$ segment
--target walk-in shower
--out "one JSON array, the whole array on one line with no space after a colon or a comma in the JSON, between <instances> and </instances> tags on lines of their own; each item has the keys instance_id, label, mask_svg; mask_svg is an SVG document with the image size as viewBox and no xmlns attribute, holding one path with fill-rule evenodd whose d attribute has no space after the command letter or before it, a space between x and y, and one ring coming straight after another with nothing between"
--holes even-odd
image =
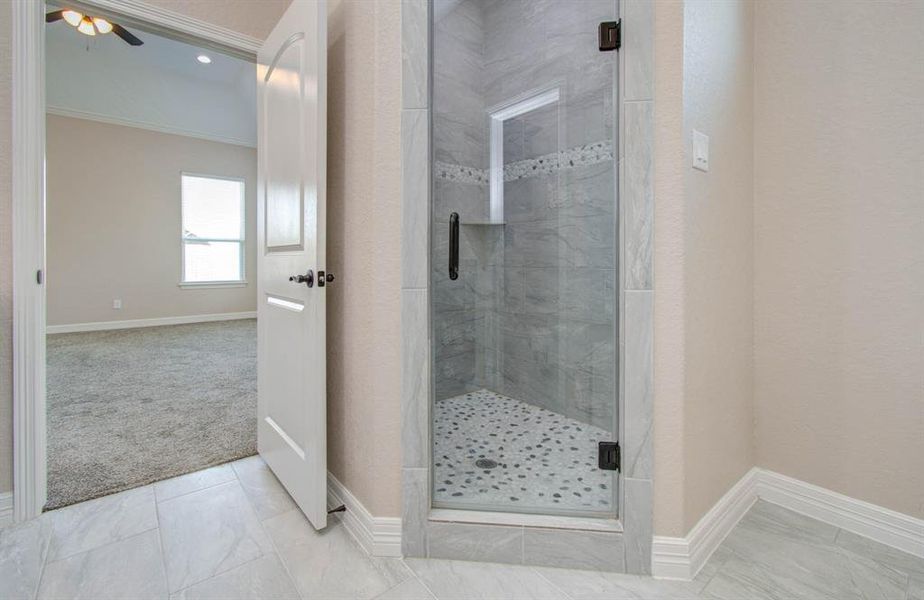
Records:
<instances>
[{"instance_id":1,"label":"walk-in shower","mask_svg":"<svg viewBox=\"0 0 924 600\"><path fill-rule=\"evenodd\" d=\"M600 447L617 441L618 406L617 105L617 53L601 51L598 36L601 23L616 21L616 0L435 0L432 10L431 336L432 342L432 501L433 507L609 517L617 516L617 471L602 467L615 453L601 453Z\"/></svg>"}]
</instances>

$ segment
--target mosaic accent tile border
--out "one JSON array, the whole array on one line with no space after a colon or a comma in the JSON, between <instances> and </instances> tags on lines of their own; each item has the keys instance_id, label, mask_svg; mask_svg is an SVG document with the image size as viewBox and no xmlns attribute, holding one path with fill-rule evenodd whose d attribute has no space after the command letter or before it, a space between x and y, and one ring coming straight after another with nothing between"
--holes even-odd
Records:
<instances>
[{"instance_id":1,"label":"mosaic accent tile border","mask_svg":"<svg viewBox=\"0 0 924 600\"><path fill-rule=\"evenodd\" d=\"M604 141L575 147L565 150L515 162L505 165L504 172L504 181L512 181L540 175L550 175L558 171L578 167L595 165L613 159L612 142Z\"/></svg>"},{"instance_id":2,"label":"mosaic accent tile border","mask_svg":"<svg viewBox=\"0 0 924 600\"><path fill-rule=\"evenodd\" d=\"M470 167L439 161L434 161L435 176L440 179L462 183L478 185L488 185L489 181L489 170Z\"/></svg>"},{"instance_id":3,"label":"mosaic accent tile border","mask_svg":"<svg viewBox=\"0 0 924 600\"><path fill-rule=\"evenodd\" d=\"M504 166L504 181L512 181L537 176L547 176L563 170L579 167L590 166L613 160L613 149L611 141L603 141L574 147L569 149L511 163ZM476 185L490 185L490 170L435 161L435 177L445 180Z\"/></svg>"}]
</instances>

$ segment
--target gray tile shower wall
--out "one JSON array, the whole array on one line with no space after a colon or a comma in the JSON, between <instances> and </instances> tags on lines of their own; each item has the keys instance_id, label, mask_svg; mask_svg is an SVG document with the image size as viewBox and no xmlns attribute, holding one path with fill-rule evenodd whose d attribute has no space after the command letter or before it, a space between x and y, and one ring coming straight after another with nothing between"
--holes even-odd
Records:
<instances>
[{"instance_id":1,"label":"gray tile shower wall","mask_svg":"<svg viewBox=\"0 0 924 600\"><path fill-rule=\"evenodd\" d=\"M616 407L616 258L613 57L596 51L596 23L613 16L612 0L575 3L528 0L463 0L434 21L433 117L434 175L432 225L432 272L434 383L436 401L485 387L612 431ZM534 91L535 82L560 86L561 101L508 121L504 126L505 226L471 225L488 220L488 109ZM458 211L462 225L459 280L448 280L448 214Z\"/></svg>"},{"instance_id":2,"label":"gray tile shower wall","mask_svg":"<svg viewBox=\"0 0 924 600\"><path fill-rule=\"evenodd\" d=\"M402 554L406 556L427 556L427 524L430 507L430 475L429 411L431 384L431 337L428 324L430 254L428 245L430 229L429 209L431 202L430 186L416 186L421 168L430 171L430 144L415 142L420 128L409 126L418 119L430 120L430 61L429 2L425 0L401 0L402 55L402 129L401 133L402 205L402 281L401 302L402 386L401 405L402 437ZM420 281L409 273L421 268L426 276ZM426 210L424 219L417 217L422 206Z\"/></svg>"},{"instance_id":3,"label":"gray tile shower wall","mask_svg":"<svg viewBox=\"0 0 924 600\"><path fill-rule=\"evenodd\" d=\"M612 0L575 3L544 0L484 1L484 94L486 107L499 106L538 91L535 85L559 86L560 101L507 122L504 127L504 162L505 166L503 252L498 263L494 338L483 339L483 348L496 343L497 391L613 432L616 403L616 269L615 174L614 57L597 51L595 35L598 22L614 17ZM591 159L581 158L584 145L597 148Z\"/></svg>"},{"instance_id":4,"label":"gray tile shower wall","mask_svg":"<svg viewBox=\"0 0 924 600\"><path fill-rule=\"evenodd\" d=\"M620 505L626 540L626 571L645 575L651 572L652 512L652 473L653 389L652 350L653 327L652 298L653 266L652 255L654 194L653 179L654 140L653 99L653 3L646 0L620 0L621 15L625 23L621 56L623 128L625 139L620 166L621 242L621 287L625 305L622 317L621 338L624 348L620 358L624 375L620 409L621 440L626 453L626 469L620 481L622 494Z\"/></svg>"},{"instance_id":5,"label":"gray tile shower wall","mask_svg":"<svg viewBox=\"0 0 924 600\"><path fill-rule=\"evenodd\" d=\"M486 167L485 149L482 47L484 38L484 28L481 9L477 0L463 0L457 3L446 3L450 10L434 23L433 80L434 157L436 161L480 168Z\"/></svg>"},{"instance_id":6,"label":"gray tile shower wall","mask_svg":"<svg viewBox=\"0 0 924 600\"><path fill-rule=\"evenodd\" d=\"M522 527L522 553L516 552L517 526L512 540L505 536L512 528L497 524L445 526L448 515L431 515L430 430L419 428L432 409L428 386L434 365L428 359L437 335L431 329L438 315L431 304L432 320L420 318L436 293L434 280L420 284L415 276L402 278L403 391L402 395L404 508L402 518L402 543L405 556L435 555L471 559L493 558L535 564L567 556L581 566L636 573L650 573L651 515L651 342L651 250L651 126L649 119L625 124L626 149L611 131L605 133L618 157L620 194L634 196L620 203L619 267L615 285L621 299L630 289L636 299L619 312L621 343L627 346L618 359L628 381L618 380L620 439L633 454L630 471L619 475L619 518L623 532L591 533L574 524L557 524L565 529L544 529L537 524ZM612 114L635 102L641 105L628 117L641 117L652 106L652 4L647 0L610 0L579 3L585 15L568 13L577 3L566 0L537 0L514 7L510 0L486 0L481 5L485 33L491 24L484 15L494 8L492 20L506 15L506 22L528 30L522 35L513 30L507 40L496 40L494 46L504 45L513 54L501 61L513 66L508 91L534 78L528 61L560 54L584 80L566 88L562 99L570 109L559 120L559 145L566 149L594 143L597 134L616 122ZM503 371L505 355L498 351L500 313L486 309L493 302L505 302L508 313L517 313L514 302L526 303L526 274L508 279L502 256L506 247L504 227L464 226L462 255L480 266L470 295L486 317L475 326L475 345L495 335L494 350L476 353L473 369L475 379ZM431 11L435 23L446 17L440 12L459 3L402 0L403 106L405 117L422 109L437 123L432 100L439 90L431 90L432 49L439 36L427 26ZM429 200L435 215L443 215L453 192L460 194L459 213L486 214L487 198L468 188L445 188L438 194L440 161L430 162L429 146L413 142L417 128L402 126L404 240L409 252L419 252L421 240L440 233L433 219L416 220L420 196L415 182L420 165L435 166ZM559 170L558 177L572 177L535 205L528 194L519 208L522 219L508 197L506 217L510 222L605 215L610 198L595 193L592 187L615 175L608 165L579 164L586 172ZM625 21L623 48L618 54L620 80L618 101L593 91L605 66L594 61L595 50L596 7L615 15L616 7ZM447 256L431 252L404 262L403 268L416 274L418 265L433 265L426 273L445 272ZM577 310L570 295L563 308L583 317L598 312L595 299ZM562 29L535 37L543 18L559 23ZM627 161L643 169L631 186L626 182ZM465 169L485 169L486 165L455 162L450 163ZM523 343L525 349L541 356L544 348ZM592 51L569 54L576 45ZM472 182L485 184L486 170ZM465 239L489 242L481 247ZM530 212L545 213L539 218L529 217ZM599 561L601 549L610 559ZM631 162L626 155L630 148L635 155ZM559 548L551 555L545 547ZM485 292L492 285L493 296Z\"/></svg>"},{"instance_id":7,"label":"gray tile shower wall","mask_svg":"<svg viewBox=\"0 0 924 600\"><path fill-rule=\"evenodd\" d=\"M457 179L434 178L431 220L431 286L433 318L434 393L437 400L478 389L481 383L476 375L477 368L482 368L476 345L477 334L484 331L485 314L481 309L476 288L482 268L477 259L478 241L463 237L460 250L460 278L454 281L448 279L448 229L450 212L458 212L462 222L485 219L487 207L486 189L474 180L463 176L467 170L483 171L486 164L482 61L483 32L482 13L477 0L464 0L453 5L434 25L433 114L433 160L456 167Z\"/></svg>"}]
</instances>

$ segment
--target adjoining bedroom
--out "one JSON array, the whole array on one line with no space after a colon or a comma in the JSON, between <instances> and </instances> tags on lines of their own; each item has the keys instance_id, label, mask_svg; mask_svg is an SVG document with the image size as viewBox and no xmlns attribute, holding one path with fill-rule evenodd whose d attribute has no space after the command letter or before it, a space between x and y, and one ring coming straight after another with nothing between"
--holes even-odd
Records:
<instances>
[{"instance_id":1,"label":"adjoining bedroom","mask_svg":"<svg viewBox=\"0 0 924 600\"><path fill-rule=\"evenodd\" d=\"M211 48L201 48L129 24L92 23L93 35L70 22L66 11L46 28L47 72L47 406L48 510L251 456L256 453L256 254L257 136L255 63Z\"/></svg>"}]
</instances>

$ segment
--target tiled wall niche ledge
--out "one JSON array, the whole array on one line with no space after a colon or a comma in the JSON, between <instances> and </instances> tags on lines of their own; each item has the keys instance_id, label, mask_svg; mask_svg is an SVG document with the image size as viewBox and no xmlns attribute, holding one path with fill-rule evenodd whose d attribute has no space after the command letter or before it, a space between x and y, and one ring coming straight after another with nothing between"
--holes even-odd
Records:
<instances>
[{"instance_id":1,"label":"tiled wall niche ledge","mask_svg":"<svg viewBox=\"0 0 924 600\"><path fill-rule=\"evenodd\" d=\"M617 519L612 519L585 517L577 517L522 513L445 509L434 508L430 510L429 522L446 522L529 527L547 529L558 529L623 533L623 524Z\"/></svg>"}]
</instances>

